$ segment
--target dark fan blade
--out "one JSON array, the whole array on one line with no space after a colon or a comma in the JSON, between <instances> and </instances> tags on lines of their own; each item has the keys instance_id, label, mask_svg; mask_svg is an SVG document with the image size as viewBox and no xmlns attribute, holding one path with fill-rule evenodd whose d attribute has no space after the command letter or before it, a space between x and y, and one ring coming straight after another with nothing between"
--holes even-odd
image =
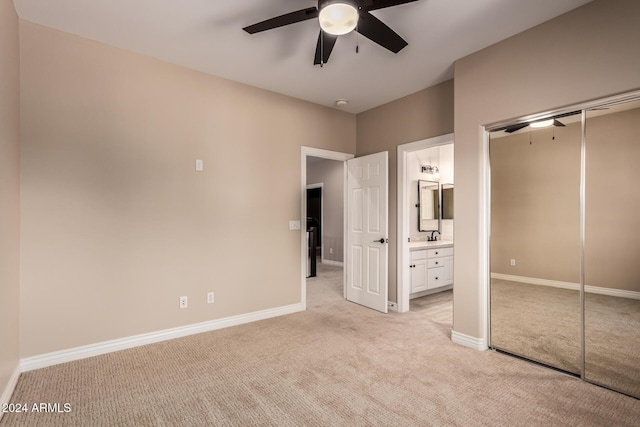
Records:
<instances>
[{"instance_id":1,"label":"dark fan blade","mask_svg":"<svg viewBox=\"0 0 640 427\"><path fill-rule=\"evenodd\" d=\"M517 131L530 125L528 124L530 123L519 123L521 124L512 125L503 130L508 133L512 133Z\"/></svg>"},{"instance_id":2,"label":"dark fan blade","mask_svg":"<svg viewBox=\"0 0 640 427\"><path fill-rule=\"evenodd\" d=\"M397 53L405 47L408 43L394 31L381 21L367 12L360 13L357 31L364 36L383 47L395 53Z\"/></svg>"},{"instance_id":3,"label":"dark fan blade","mask_svg":"<svg viewBox=\"0 0 640 427\"><path fill-rule=\"evenodd\" d=\"M368 11L386 8L389 7L396 6L401 4L413 2L418 0L364 0L360 2L363 10Z\"/></svg>"},{"instance_id":4,"label":"dark fan blade","mask_svg":"<svg viewBox=\"0 0 640 427\"><path fill-rule=\"evenodd\" d=\"M554 119L553 126L558 127L566 127L566 125L556 119Z\"/></svg>"},{"instance_id":5,"label":"dark fan blade","mask_svg":"<svg viewBox=\"0 0 640 427\"><path fill-rule=\"evenodd\" d=\"M276 17L242 28L250 34L254 34L258 32L264 31L295 23L318 17L318 10L314 7L300 10Z\"/></svg>"},{"instance_id":6,"label":"dark fan blade","mask_svg":"<svg viewBox=\"0 0 640 427\"><path fill-rule=\"evenodd\" d=\"M327 63L330 55L338 37L334 35L329 34L321 30L319 34L315 53L314 64L315 65ZM320 60L322 55L322 61Z\"/></svg>"}]
</instances>

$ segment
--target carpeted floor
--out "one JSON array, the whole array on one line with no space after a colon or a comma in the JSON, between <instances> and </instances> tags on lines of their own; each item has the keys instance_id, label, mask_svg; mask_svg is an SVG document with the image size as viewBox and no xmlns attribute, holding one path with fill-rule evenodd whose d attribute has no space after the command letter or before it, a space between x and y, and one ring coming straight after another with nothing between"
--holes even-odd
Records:
<instances>
[{"instance_id":1,"label":"carpeted floor","mask_svg":"<svg viewBox=\"0 0 640 427\"><path fill-rule=\"evenodd\" d=\"M446 301L444 294L413 301L411 312L382 314L342 300L341 269L322 265L319 276L308 281L308 311L63 364L22 374L12 402L70 402L72 412L6 414L0 426L252 426L366 426L523 426L560 425L583 426L600 425L637 426L640 419L640 401L539 366L492 351L479 352L450 342L450 300L442 305L434 300Z\"/></svg>"},{"instance_id":2,"label":"carpeted floor","mask_svg":"<svg viewBox=\"0 0 640 427\"><path fill-rule=\"evenodd\" d=\"M579 291L492 279L491 286L491 338L492 346L577 374L581 373L581 334L580 295ZM585 298L585 376L588 380L640 397L640 300L586 293Z\"/></svg>"}]
</instances>

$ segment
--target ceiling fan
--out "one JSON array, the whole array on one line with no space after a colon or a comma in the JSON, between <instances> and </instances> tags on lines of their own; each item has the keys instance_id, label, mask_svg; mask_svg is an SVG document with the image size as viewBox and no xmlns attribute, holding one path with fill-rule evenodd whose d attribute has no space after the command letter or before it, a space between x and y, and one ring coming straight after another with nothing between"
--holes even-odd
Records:
<instances>
[{"instance_id":1,"label":"ceiling fan","mask_svg":"<svg viewBox=\"0 0 640 427\"><path fill-rule=\"evenodd\" d=\"M565 127L566 125L562 122L557 119L561 118L581 114L581 110L577 110L555 115L556 116L536 120L528 122L523 122L510 125L494 130L495 131L499 131L503 130L507 133L512 133L524 128L528 126L535 128L539 128L551 126L558 127Z\"/></svg>"},{"instance_id":2,"label":"ceiling fan","mask_svg":"<svg viewBox=\"0 0 640 427\"><path fill-rule=\"evenodd\" d=\"M381 46L396 54L408 44L403 38L381 21L370 13L371 11L413 2L418 0L318 0L318 6L304 9L278 16L243 28L247 33L252 34L288 25L307 20L318 18L321 27L316 46L314 65L322 65L327 63L338 36L346 34L354 30Z\"/></svg>"}]
</instances>

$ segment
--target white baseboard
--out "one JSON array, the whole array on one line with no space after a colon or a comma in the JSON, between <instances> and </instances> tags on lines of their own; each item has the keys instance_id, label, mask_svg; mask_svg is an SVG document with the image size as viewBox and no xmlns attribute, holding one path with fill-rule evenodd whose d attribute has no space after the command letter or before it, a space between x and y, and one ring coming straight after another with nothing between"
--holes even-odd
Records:
<instances>
[{"instance_id":1,"label":"white baseboard","mask_svg":"<svg viewBox=\"0 0 640 427\"><path fill-rule=\"evenodd\" d=\"M344 265L344 263L342 262L325 259L322 259L321 263L324 264L339 267L343 267Z\"/></svg>"},{"instance_id":2,"label":"white baseboard","mask_svg":"<svg viewBox=\"0 0 640 427\"><path fill-rule=\"evenodd\" d=\"M224 328L294 313L304 311L303 303L289 305L230 317L179 327L97 343L25 358L21 359L20 370L24 372L81 359L126 349L173 339Z\"/></svg>"},{"instance_id":3,"label":"white baseboard","mask_svg":"<svg viewBox=\"0 0 640 427\"><path fill-rule=\"evenodd\" d=\"M537 285L548 286L558 288L580 291L580 283L565 282L545 279L534 278L519 276L509 275L498 273L491 273L491 278L522 283ZM640 292L634 291L621 290L612 288L599 287L586 285L585 288L585 293L590 293L632 299L640 299Z\"/></svg>"},{"instance_id":4,"label":"white baseboard","mask_svg":"<svg viewBox=\"0 0 640 427\"><path fill-rule=\"evenodd\" d=\"M452 330L451 335L451 339L454 343L470 348L483 351L488 349L488 347L484 340L484 339L469 336Z\"/></svg>"},{"instance_id":5,"label":"white baseboard","mask_svg":"<svg viewBox=\"0 0 640 427\"><path fill-rule=\"evenodd\" d=\"M447 285L438 288L432 289L430 289L410 294L410 300L413 299L418 298L429 295L445 291L453 289L453 285Z\"/></svg>"},{"instance_id":6,"label":"white baseboard","mask_svg":"<svg viewBox=\"0 0 640 427\"><path fill-rule=\"evenodd\" d=\"M11 376L10 377L8 382L0 397L0 404L5 403L10 403L11 399L19 378L21 372L19 363L15 368ZM1 421L4 413L0 409L0 421Z\"/></svg>"}]
</instances>

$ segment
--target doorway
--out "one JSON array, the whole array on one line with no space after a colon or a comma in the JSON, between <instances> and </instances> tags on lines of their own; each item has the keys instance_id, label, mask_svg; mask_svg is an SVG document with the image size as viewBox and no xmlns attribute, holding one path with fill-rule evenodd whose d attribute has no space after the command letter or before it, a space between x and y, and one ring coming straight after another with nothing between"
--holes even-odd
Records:
<instances>
[{"instance_id":1,"label":"doorway","mask_svg":"<svg viewBox=\"0 0 640 427\"><path fill-rule=\"evenodd\" d=\"M351 154L302 146L301 153L301 226L305 227L300 234L301 260L301 301L305 309L307 308L307 281L308 243L306 229L306 220L309 216L307 191L308 185L312 187L321 187L323 203L327 208L320 208L320 215L321 231L319 235L320 247L319 263L342 268L342 255L344 251L344 224L343 217L345 208L344 185L346 177L346 161L355 157ZM330 161L332 173L324 174L318 171L324 169L322 162ZM337 192L329 191L338 185L342 196L336 196ZM330 202L333 207L329 212L328 207ZM343 272L343 283L347 282ZM336 165L339 172L335 173ZM330 179L331 185L326 181Z\"/></svg>"},{"instance_id":2,"label":"doorway","mask_svg":"<svg viewBox=\"0 0 640 427\"><path fill-rule=\"evenodd\" d=\"M411 265L410 261L411 215L412 210L416 208L411 203L411 192L418 192L415 188L408 186L410 173L409 169L411 156L415 153L426 149L450 145L455 142L453 133L397 146L397 219L397 306L397 311L401 313L409 311L409 304L411 292ZM451 234L453 234L453 220L451 220ZM451 176L451 183L453 183L453 176Z\"/></svg>"}]
</instances>

